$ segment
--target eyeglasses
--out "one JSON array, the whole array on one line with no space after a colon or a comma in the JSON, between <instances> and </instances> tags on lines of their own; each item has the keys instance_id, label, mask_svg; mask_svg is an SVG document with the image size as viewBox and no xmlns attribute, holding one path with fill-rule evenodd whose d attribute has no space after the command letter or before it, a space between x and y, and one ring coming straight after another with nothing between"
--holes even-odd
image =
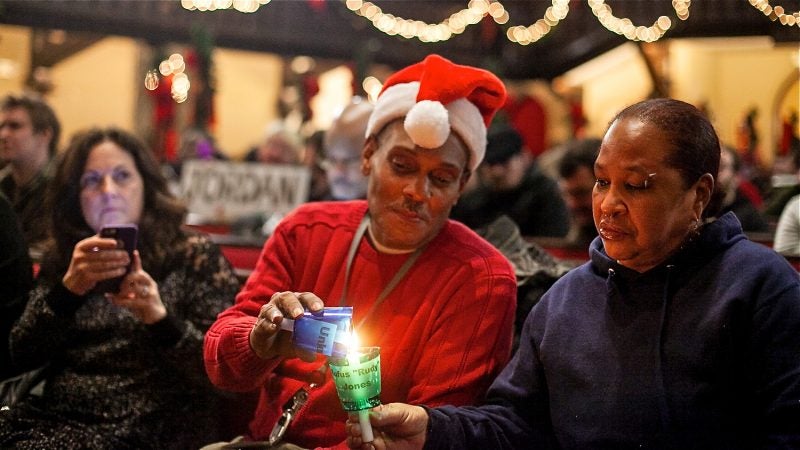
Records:
<instances>
[{"instance_id":1,"label":"eyeglasses","mask_svg":"<svg viewBox=\"0 0 800 450\"><path fill-rule=\"evenodd\" d=\"M358 155L347 158L337 159L332 159L328 158L321 161L320 166L325 170L331 170L337 168L349 168L357 166L361 162L361 157L362 156Z\"/></svg>"}]
</instances>

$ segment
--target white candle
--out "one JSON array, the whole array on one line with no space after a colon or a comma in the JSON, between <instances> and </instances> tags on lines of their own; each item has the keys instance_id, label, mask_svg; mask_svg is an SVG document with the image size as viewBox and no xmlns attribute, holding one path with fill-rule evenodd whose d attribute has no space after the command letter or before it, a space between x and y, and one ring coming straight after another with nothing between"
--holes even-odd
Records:
<instances>
[{"instance_id":1,"label":"white candle","mask_svg":"<svg viewBox=\"0 0 800 450\"><path fill-rule=\"evenodd\" d=\"M362 437L361 435L362 442L372 442L374 439L373 432L369 418L369 410L358 410L359 424L361 429Z\"/></svg>"}]
</instances>

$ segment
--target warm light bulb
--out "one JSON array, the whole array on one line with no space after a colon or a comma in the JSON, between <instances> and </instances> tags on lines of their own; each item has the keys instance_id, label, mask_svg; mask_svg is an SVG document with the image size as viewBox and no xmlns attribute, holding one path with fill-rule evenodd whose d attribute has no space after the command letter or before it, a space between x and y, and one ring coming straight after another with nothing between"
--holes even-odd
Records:
<instances>
[{"instance_id":1,"label":"warm light bulb","mask_svg":"<svg viewBox=\"0 0 800 450\"><path fill-rule=\"evenodd\" d=\"M149 70L146 75L144 82L146 89L152 91L158 88L159 82L158 76L156 70Z\"/></svg>"}]
</instances>

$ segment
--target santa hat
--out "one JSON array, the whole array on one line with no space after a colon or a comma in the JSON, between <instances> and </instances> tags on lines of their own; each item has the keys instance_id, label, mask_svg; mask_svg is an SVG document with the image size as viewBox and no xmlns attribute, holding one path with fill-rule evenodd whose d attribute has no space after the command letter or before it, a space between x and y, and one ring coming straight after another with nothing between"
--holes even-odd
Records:
<instances>
[{"instance_id":1,"label":"santa hat","mask_svg":"<svg viewBox=\"0 0 800 450\"><path fill-rule=\"evenodd\" d=\"M494 75L486 70L455 64L439 55L429 55L423 61L400 70L386 80L367 125L366 136L378 133L389 122L405 116L404 125L405 130L414 143L423 148L434 149L443 145L453 129L464 142L472 155L467 165L473 171L484 157L486 145L486 130L495 113L505 103L506 93L503 83Z\"/></svg>"}]
</instances>

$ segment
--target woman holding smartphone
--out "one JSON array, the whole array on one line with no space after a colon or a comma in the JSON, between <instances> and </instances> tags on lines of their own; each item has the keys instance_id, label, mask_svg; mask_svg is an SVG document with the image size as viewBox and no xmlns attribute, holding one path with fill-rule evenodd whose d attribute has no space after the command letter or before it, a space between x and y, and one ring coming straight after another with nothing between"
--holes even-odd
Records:
<instances>
[{"instance_id":1,"label":"woman holding smartphone","mask_svg":"<svg viewBox=\"0 0 800 450\"><path fill-rule=\"evenodd\" d=\"M120 129L94 129L76 136L59 161L47 198L52 221L52 242L43 259L40 275L23 315L11 331L10 348L14 362L26 368L50 364L42 397L31 396L0 414L0 448L195 448L216 437L216 398L203 368L202 349L204 333L219 313L230 304L240 286L234 272L217 247L205 236L190 234L181 227L186 209L170 193L151 152L134 136ZM135 240L139 243L130 254L124 248Z\"/></svg>"}]
</instances>

